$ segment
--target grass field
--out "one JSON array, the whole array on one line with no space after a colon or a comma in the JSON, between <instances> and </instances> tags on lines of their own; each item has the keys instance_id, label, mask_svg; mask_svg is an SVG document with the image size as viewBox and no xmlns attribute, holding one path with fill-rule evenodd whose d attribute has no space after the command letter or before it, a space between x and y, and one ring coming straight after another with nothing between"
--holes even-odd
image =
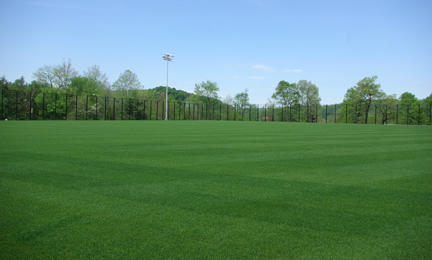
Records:
<instances>
[{"instance_id":1,"label":"grass field","mask_svg":"<svg viewBox=\"0 0 432 260\"><path fill-rule=\"evenodd\" d=\"M391 126L373 125L191 121L41 121L0 122L0 259L244 259L432 259L432 126Z\"/></svg>"}]
</instances>

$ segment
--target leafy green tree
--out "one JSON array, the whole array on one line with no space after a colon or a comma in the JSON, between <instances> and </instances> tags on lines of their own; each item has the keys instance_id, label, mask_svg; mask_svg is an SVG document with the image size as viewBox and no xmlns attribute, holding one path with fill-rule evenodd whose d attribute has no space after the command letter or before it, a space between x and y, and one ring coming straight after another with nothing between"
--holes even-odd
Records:
<instances>
[{"instance_id":1,"label":"leafy green tree","mask_svg":"<svg viewBox=\"0 0 432 260\"><path fill-rule=\"evenodd\" d=\"M313 121L313 117L312 108L318 106L320 103L321 99L319 96L319 90L317 86L309 81L304 80L300 80L297 84L300 94L300 101L303 106L306 106L306 117L307 117L306 121Z\"/></svg>"},{"instance_id":2,"label":"leafy green tree","mask_svg":"<svg viewBox=\"0 0 432 260\"><path fill-rule=\"evenodd\" d=\"M26 83L24 78L22 75L22 77L16 80L11 84L11 88L14 90L19 91L24 91L25 89Z\"/></svg>"},{"instance_id":3,"label":"leafy green tree","mask_svg":"<svg viewBox=\"0 0 432 260\"><path fill-rule=\"evenodd\" d=\"M2 111L4 118L7 118L11 120L16 118L19 119L27 119L27 112L26 95L24 91L26 87L25 81L23 77L12 82L8 82L4 76L3 76L0 81L1 86L3 91L2 96L3 106Z\"/></svg>"},{"instance_id":4,"label":"leafy green tree","mask_svg":"<svg viewBox=\"0 0 432 260\"><path fill-rule=\"evenodd\" d=\"M227 94L226 98L223 100L223 104L224 103L231 106L234 104L234 99L230 96L232 95Z\"/></svg>"},{"instance_id":5,"label":"leafy green tree","mask_svg":"<svg viewBox=\"0 0 432 260\"><path fill-rule=\"evenodd\" d=\"M1 99L0 101L2 104L2 110L1 114L2 116L1 120L7 118L7 114L8 110L6 109L5 104L7 105L8 103L8 96L9 84L10 84L7 80L5 76L2 76L0 79L0 89L2 97L2 101Z\"/></svg>"},{"instance_id":6,"label":"leafy green tree","mask_svg":"<svg viewBox=\"0 0 432 260\"><path fill-rule=\"evenodd\" d=\"M213 99L218 99L218 93L220 90L218 86L217 82L213 82L209 80L207 80L195 85L194 93L198 96L199 96L209 105Z\"/></svg>"},{"instance_id":7,"label":"leafy green tree","mask_svg":"<svg viewBox=\"0 0 432 260\"><path fill-rule=\"evenodd\" d=\"M93 65L95 66L88 67L87 71L85 71L83 72L83 76L91 80L95 81L98 85L102 85L105 89L111 87L107 77L106 74L102 74L98 65Z\"/></svg>"},{"instance_id":8,"label":"leafy green tree","mask_svg":"<svg viewBox=\"0 0 432 260\"><path fill-rule=\"evenodd\" d=\"M394 95L388 95L384 98L378 100L375 105L377 109L381 116L381 122L382 124L386 124L391 120L395 121L397 111L396 106L399 102L400 101L396 98L396 94L392 94Z\"/></svg>"},{"instance_id":9,"label":"leafy green tree","mask_svg":"<svg viewBox=\"0 0 432 260\"><path fill-rule=\"evenodd\" d=\"M246 106L250 105L249 102L249 95L247 87L244 92L239 93L235 95L234 100L235 100L235 104L237 104L239 109L241 109L241 118L244 118L245 108Z\"/></svg>"},{"instance_id":10,"label":"leafy green tree","mask_svg":"<svg viewBox=\"0 0 432 260\"><path fill-rule=\"evenodd\" d=\"M37 82L42 83L48 84L52 87L56 87L58 88L67 90L73 78L78 76L78 72L72 67L72 63L70 59L67 61L63 59L62 63L58 65L51 66L45 65L37 70L37 71L33 73L33 77Z\"/></svg>"},{"instance_id":11,"label":"leafy green tree","mask_svg":"<svg viewBox=\"0 0 432 260\"><path fill-rule=\"evenodd\" d=\"M282 80L283 81L280 81L275 89L275 93L273 93L272 98L276 100L276 104L277 103L286 107L294 105L299 103L300 97L300 93L298 87L296 83L290 83L286 81ZM294 114L291 114L291 119L289 118L290 114L291 113L285 113L286 115L286 121L291 121L295 118L293 118Z\"/></svg>"},{"instance_id":12,"label":"leafy green tree","mask_svg":"<svg viewBox=\"0 0 432 260\"><path fill-rule=\"evenodd\" d=\"M293 105L298 103L300 98L300 93L298 87L296 83L290 83L286 81L282 80L283 81L280 81L275 89L275 93L273 93L272 98L276 100L277 103L285 106Z\"/></svg>"},{"instance_id":13,"label":"leafy green tree","mask_svg":"<svg viewBox=\"0 0 432 260\"><path fill-rule=\"evenodd\" d=\"M247 87L244 92L239 93L235 95L234 99L236 104L242 107L249 105L249 95Z\"/></svg>"},{"instance_id":14,"label":"leafy green tree","mask_svg":"<svg viewBox=\"0 0 432 260\"><path fill-rule=\"evenodd\" d=\"M67 106L66 105L66 93L58 88L47 87L42 89L40 93L35 97L35 101L37 105L40 116L42 116L42 112L45 119L50 119L59 120L66 119L67 113L71 110L71 106ZM66 108L67 107L67 111Z\"/></svg>"},{"instance_id":15,"label":"leafy green tree","mask_svg":"<svg viewBox=\"0 0 432 260\"><path fill-rule=\"evenodd\" d=\"M168 87L168 94L169 102L172 101L179 101L184 102L191 94L182 90L177 90L173 88ZM160 86L153 89L145 90L150 93L147 96L151 97L151 99L154 99L165 100L166 90L166 86ZM163 95L163 99L162 98Z\"/></svg>"},{"instance_id":16,"label":"leafy green tree","mask_svg":"<svg viewBox=\"0 0 432 260\"><path fill-rule=\"evenodd\" d=\"M350 103L353 105L358 104L359 108L358 113L361 113L361 109L364 109L365 117L365 124L367 124L369 110L373 100L376 100L385 97L386 95L381 89L381 85L375 83L377 76L371 77L366 77L358 82L357 85L347 90L347 92L345 95L344 101L348 101L345 103ZM357 116L360 114L356 115Z\"/></svg>"},{"instance_id":17,"label":"leafy green tree","mask_svg":"<svg viewBox=\"0 0 432 260\"><path fill-rule=\"evenodd\" d=\"M0 90L9 90L10 81L9 83L6 78L4 77L6 76L2 76L0 79Z\"/></svg>"},{"instance_id":18,"label":"leafy green tree","mask_svg":"<svg viewBox=\"0 0 432 260\"><path fill-rule=\"evenodd\" d=\"M72 63L70 59L66 62L65 60L59 65L53 67L52 72L54 76L53 82L54 80L55 85L61 89L67 89L71 82L74 77L78 76L78 72L72 67Z\"/></svg>"},{"instance_id":19,"label":"leafy green tree","mask_svg":"<svg viewBox=\"0 0 432 260\"><path fill-rule=\"evenodd\" d=\"M425 103L430 106L431 104L432 106L432 92L431 95L430 95L426 98L425 99Z\"/></svg>"},{"instance_id":20,"label":"leafy green tree","mask_svg":"<svg viewBox=\"0 0 432 260\"><path fill-rule=\"evenodd\" d=\"M33 74L33 79L34 77L36 81L40 83L44 83L48 84L52 87L54 87L54 79L55 77L53 71L53 67L48 65L44 65L44 66L40 68L35 72Z\"/></svg>"},{"instance_id":21,"label":"leafy green tree","mask_svg":"<svg viewBox=\"0 0 432 260\"><path fill-rule=\"evenodd\" d=\"M432 113L431 109L432 105L432 94L430 95L426 98L423 101L424 104L426 117L429 118L429 124L432 124L431 120L432 118Z\"/></svg>"},{"instance_id":22,"label":"leafy green tree","mask_svg":"<svg viewBox=\"0 0 432 260\"><path fill-rule=\"evenodd\" d=\"M140 89L141 85L136 74L129 70L125 70L125 72L121 74L116 82L114 82L113 87L114 91L117 91L119 97L129 97L129 92L136 89Z\"/></svg>"},{"instance_id":23,"label":"leafy green tree","mask_svg":"<svg viewBox=\"0 0 432 260\"><path fill-rule=\"evenodd\" d=\"M414 94L408 92L404 92L400 97L401 109L402 115L406 115L405 116L403 120L408 124L423 124L424 122L425 116L424 112L422 108L422 104L420 100L418 100Z\"/></svg>"},{"instance_id":24,"label":"leafy green tree","mask_svg":"<svg viewBox=\"0 0 432 260\"><path fill-rule=\"evenodd\" d=\"M98 86L102 86L102 89L98 92L102 95L109 97L112 95L112 87L110 83L106 74L102 74L98 65L93 65L95 66L88 67L87 71L83 72L84 77L86 77L89 79L94 81Z\"/></svg>"},{"instance_id":25,"label":"leafy green tree","mask_svg":"<svg viewBox=\"0 0 432 260\"><path fill-rule=\"evenodd\" d=\"M104 87L102 83L86 77L81 76L75 77L71 80L70 87L68 88L68 92L75 95L93 95L91 94L102 95L103 93Z\"/></svg>"},{"instance_id":26,"label":"leafy green tree","mask_svg":"<svg viewBox=\"0 0 432 260\"><path fill-rule=\"evenodd\" d=\"M213 82L209 80L207 80L195 85L194 93L201 99L206 103L206 114L208 114L210 105L220 98L218 96L219 88L217 82Z\"/></svg>"}]
</instances>

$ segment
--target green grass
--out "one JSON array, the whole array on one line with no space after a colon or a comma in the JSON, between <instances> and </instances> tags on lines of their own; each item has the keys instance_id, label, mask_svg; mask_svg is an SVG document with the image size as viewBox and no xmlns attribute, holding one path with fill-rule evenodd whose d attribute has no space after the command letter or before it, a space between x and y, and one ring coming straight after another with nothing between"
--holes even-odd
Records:
<instances>
[{"instance_id":1,"label":"green grass","mask_svg":"<svg viewBox=\"0 0 432 260\"><path fill-rule=\"evenodd\" d=\"M237 122L181 121L47 121L0 122L0 259L211 259L432 259L432 128L428 126L403 126Z\"/></svg>"}]
</instances>

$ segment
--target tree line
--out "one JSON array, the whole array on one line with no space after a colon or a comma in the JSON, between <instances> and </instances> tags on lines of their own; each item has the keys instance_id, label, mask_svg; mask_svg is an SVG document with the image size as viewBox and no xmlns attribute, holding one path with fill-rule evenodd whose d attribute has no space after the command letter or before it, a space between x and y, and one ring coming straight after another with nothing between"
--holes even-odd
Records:
<instances>
[{"instance_id":1,"label":"tree line","mask_svg":"<svg viewBox=\"0 0 432 260\"><path fill-rule=\"evenodd\" d=\"M18 105L23 106L31 104L28 100L32 100L34 113L38 114L37 107L43 107L45 113L55 113L67 108L67 99L57 99L57 95L84 96L95 96L122 99L127 100L126 108L133 109L132 100L138 99L145 100L165 101L166 87L161 86L150 89L144 89L136 74L129 70L125 70L113 84L109 82L107 76L101 72L99 66L95 65L90 67L80 75L72 66L71 59L62 61L59 65L44 65L32 74L34 79L28 84L23 77L12 82L7 81L4 75L0 79L0 88L2 92L2 103L10 104L12 99L16 99L16 111ZM344 121L368 123L370 111L381 113L380 123L386 123L395 118L399 110L410 112L409 108L411 107L411 118L426 118L429 113L427 109L417 112L412 108L432 106L432 94L427 98L420 100L411 93L406 92L398 97L394 94L388 95L381 89L381 85L376 83L377 76L363 78L355 85L347 90L342 103L337 106L326 107L325 117L327 122L328 113L334 114L333 121ZM307 122L317 121L319 116L323 120L324 114L318 87L310 81L302 80L292 83L282 80L278 84L265 106L270 107L279 106L287 108L301 106L305 108L304 114ZM207 110L216 105L225 104L241 108L251 107L248 88L232 97L228 95L223 99L217 95L220 90L217 82L208 80L195 84L194 94L168 87L168 102L205 103ZM285 112L283 121L296 121L296 114ZM49 102L44 106L45 97L49 100L54 100L54 105ZM242 109L239 116L244 118L247 110ZM91 100L86 105L92 109L93 104L88 104ZM10 106L5 113L14 109ZM27 102L18 102L18 100L27 100ZM15 95L9 90L16 91Z\"/></svg>"}]
</instances>

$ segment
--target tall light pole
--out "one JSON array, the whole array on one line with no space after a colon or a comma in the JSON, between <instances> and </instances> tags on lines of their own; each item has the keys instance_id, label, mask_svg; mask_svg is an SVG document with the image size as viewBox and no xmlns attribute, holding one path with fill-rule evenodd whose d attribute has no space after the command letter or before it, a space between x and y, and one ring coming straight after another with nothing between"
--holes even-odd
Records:
<instances>
[{"instance_id":1,"label":"tall light pole","mask_svg":"<svg viewBox=\"0 0 432 260\"><path fill-rule=\"evenodd\" d=\"M168 65L170 61L171 63L174 56L175 58L175 55L167 53L165 53L165 54L162 58L167 61L167 76L166 93L166 116L165 120L168 120Z\"/></svg>"}]
</instances>

